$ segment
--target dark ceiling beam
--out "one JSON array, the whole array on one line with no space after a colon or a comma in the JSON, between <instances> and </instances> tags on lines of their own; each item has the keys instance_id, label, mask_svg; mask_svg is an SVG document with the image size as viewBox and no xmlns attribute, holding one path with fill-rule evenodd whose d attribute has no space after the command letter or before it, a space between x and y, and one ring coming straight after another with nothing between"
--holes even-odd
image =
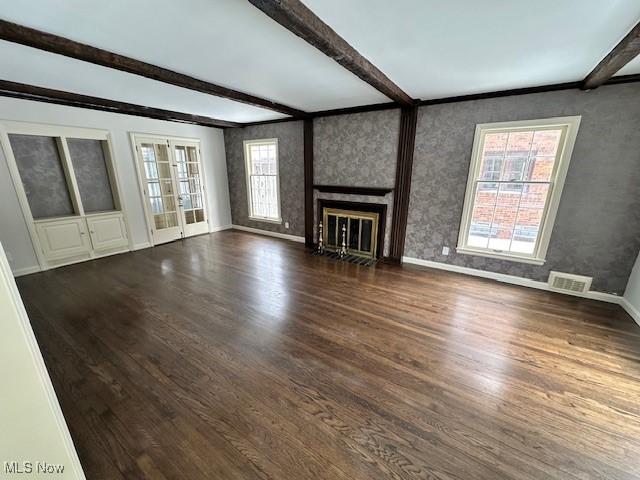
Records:
<instances>
[{"instance_id":1,"label":"dark ceiling beam","mask_svg":"<svg viewBox=\"0 0 640 480\"><path fill-rule=\"evenodd\" d=\"M614 49L607 55L600 62L587 76L584 80L581 87L583 89L591 89L599 87L613 77L613 75L633 59L640 54L640 22L614 47Z\"/></svg>"},{"instance_id":2,"label":"dark ceiling beam","mask_svg":"<svg viewBox=\"0 0 640 480\"><path fill-rule=\"evenodd\" d=\"M380 70L362 55L317 16L299 0L248 0L255 6L278 23L316 48L394 101L403 106L410 106L414 104L412 98L393 82Z\"/></svg>"},{"instance_id":3,"label":"dark ceiling beam","mask_svg":"<svg viewBox=\"0 0 640 480\"><path fill-rule=\"evenodd\" d=\"M163 120L201 125L210 127L227 128L243 126L242 124L208 117L143 106L95 97L8 81L0 79L0 96L24 99L109 112L146 117Z\"/></svg>"},{"instance_id":4,"label":"dark ceiling beam","mask_svg":"<svg viewBox=\"0 0 640 480\"><path fill-rule=\"evenodd\" d=\"M165 83L207 94L212 95L294 116L305 116L305 112L279 103L221 86L164 68L78 42L59 36L6 21L0 19L0 39L24 45L42 50L148 78Z\"/></svg>"}]
</instances>

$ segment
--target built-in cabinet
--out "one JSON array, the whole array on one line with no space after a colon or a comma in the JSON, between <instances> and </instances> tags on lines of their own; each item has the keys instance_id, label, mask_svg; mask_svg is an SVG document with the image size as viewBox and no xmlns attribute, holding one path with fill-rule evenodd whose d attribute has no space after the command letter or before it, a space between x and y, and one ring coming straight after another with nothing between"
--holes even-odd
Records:
<instances>
[{"instance_id":1,"label":"built-in cabinet","mask_svg":"<svg viewBox=\"0 0 640 480\"><path fill-rule=\"evenodd\" d=\"M121 251L128 250L128 236L122 212L91 215L80 217L40 220L34 222L43 255L52 266L61 262L67 263L71 260L83 260Z\"/></svg>"},{"instance_id":2,"label":"built-in cabinet","mask_svg":"<svg viewBox=\"0 0 640 480\"><path fill-rule=\"evenodd\" d=\"M113 161L110 137L108 131L70 127L30 124L18 122L2 122L0 131L2 143L12 177L40 265L44 269L130 250L128 230L120 198L115 165Z\"/></svg>"}]
</instances>

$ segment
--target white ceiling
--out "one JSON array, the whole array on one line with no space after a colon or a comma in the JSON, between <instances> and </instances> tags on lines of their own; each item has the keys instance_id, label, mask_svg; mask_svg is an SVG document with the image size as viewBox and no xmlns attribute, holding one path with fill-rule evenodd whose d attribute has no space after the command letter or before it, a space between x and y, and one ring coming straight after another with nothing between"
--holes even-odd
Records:
<instances>
[{"instance_id":1,"label":"white ceiling","mask_svg":"<svg viewBox=\"0 0 640 480\"><path fill-rule=\"evenodd\" d=\"M640 19L640 0L481 0L442 1L438 0L404 0L400 1L376 0L303 0L306 5L363 55L414 98L428 99L582 80ZM626 73L640 73L640 64L636 63L635 70Z\"/></svg>"},{"instance_id":2,"label":"white ceiling","mask_svg":"<svg viewBox=\"0 0 640 480\"><path fill-rule=\"evenodd\" d=\"M640 74L640 54L622 68L616 75Z\"/></svg>"},{"instance_id":3,"label":"white ceiling","mask_svg":"<svg viewBox=\"0 0 640 480\"><path fill-rule=\"evenodd\" d=\"M17 2L0 2L0 18L115 52L228 87L309 111L385 102L389 101L385 96L285 29L244 0L56 0L21 0ZM84 76L73 84L84 82L84 93L120 100L124 98L109 96L116 92L142 93L148 87L147 96L156 97L152 106L168 108L169 103L191 113L195 96L188 100L180 88L168 86L160 95L158 86L142 84L137 76L126 74L104 81L105 69L88 64L83 70ZM236 103L222 111L210 102L201 107L198 113L228 120L243 118L248 121L283 117L277 113L255 113L255 109ZM25 82L48 86L49 75L33 74L41 68L29 64L35 58L30 56L11 73ZM56 69L63 69L74 60L61 57ZM61 73L51 73L55 77L65 76ZM1 44L2 51L9 48ZM227 115L233 109L233 117Z\"/></svg>"},{"instance_id":4,"label":"white ceiling","mask_svg":"<svg viewBox=\"0 0 640 480\"><path fill-rule=\"evenodd\" d=\"M141 105L207 116L231 121L244 122L267 120L286 116L269 110L250 106L222 98L197 92L112 69L0 40L0 64L2 68L1 79L51 88Z\"/></svg>"},{"instance_id":5,"label":"white ceiling","mask_svg":"<svg viewBox=\"0 0 640 480\"><path fill-rule=\"evenodd\" d=\"M640 18L640 2L636 0L542 0L530 1L482 0L443 1L439 0L303 0L313 11L413 97L425 99L581 80ZM0 18L53 33L307 111L348 107L389 101L386 97L263 14L246 0L21 0L17 2L0 2ZM170 85L7 42L0 42L1 79L15 81L149 106L243 122L282 118L281 114ZM618 73L640 73L640 59L636 59Z\"/></svg>"}]
</instances>

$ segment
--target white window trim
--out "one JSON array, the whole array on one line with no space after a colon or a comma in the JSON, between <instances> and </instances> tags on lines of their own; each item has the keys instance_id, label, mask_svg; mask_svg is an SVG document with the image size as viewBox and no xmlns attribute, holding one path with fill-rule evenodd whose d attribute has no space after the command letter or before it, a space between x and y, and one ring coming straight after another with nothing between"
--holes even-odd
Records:
<instances>
[{"instance_id":1,"label":"white window trim","mask_svg":"<svg viewBox=\"0 0 640 480\"><path fill-rule=\"evenodd\" d=\"M480 124L476 125L475 134L467 183L462 217L459 232L457 251L459 253L500 259L538 265L544 265L553 228L581 119L581 115L531 120ZM551 175L549 191L536 248L532 255L513 253L467 246L466 242L471 222L475 192L475 182L481 163L481 155L485 135L490 132L509 130L516 131L551 127L562 127L566 129L560 140L558 158Z\"/></svg>"},{"instance_id":2,"label":"white window trim","mask_svg":"<svg viewBox=\"0 0 640 480\"><path fill-rule=\"evenodd\" d=\"M280 188L279 154L278 138L268 138L266 139L261 139L247 140L243 141L245 161L245 176L247 191L247 205L249 220L278 224L282 223ZM276 165L276 194L277 198L276 203L278 216L275 218L255 216L252 211L250 172L250 154L249 147L259 145L270 145L275 144L276 157L275 161Z\"/></svg>"}]
</instances>

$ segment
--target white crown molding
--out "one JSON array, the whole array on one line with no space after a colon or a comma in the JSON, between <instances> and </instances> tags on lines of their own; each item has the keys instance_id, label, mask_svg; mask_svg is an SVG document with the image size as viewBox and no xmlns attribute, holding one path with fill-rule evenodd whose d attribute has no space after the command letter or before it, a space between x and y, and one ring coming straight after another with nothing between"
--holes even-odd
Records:
<instances>
[{"instance_id":1,"label":"white crown molding","mask_svg":"<svg viewBox=\"0 0 640 480\"><path fill-rule=\"evenodd\" d=\"M245 231L257 234L275 237L301 243L305 243L305 238L301 236L298 236L269 231L255 228L238 225L233 224L232 227L234 229Z\"/></svg>"}]
</instances>

